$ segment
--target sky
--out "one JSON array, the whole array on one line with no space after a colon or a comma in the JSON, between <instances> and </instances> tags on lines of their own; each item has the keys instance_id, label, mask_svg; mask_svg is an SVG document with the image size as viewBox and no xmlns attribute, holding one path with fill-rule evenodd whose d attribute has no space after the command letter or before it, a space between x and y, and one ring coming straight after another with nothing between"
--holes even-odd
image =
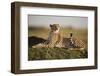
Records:
<instances>
[{"instance_id":1,"label":"sky","mask_svg":"<svg viewBox=\"0 0 100 76\"><path fill-rule=\"evenodd\" d=\"M49 27L50 24L58 24L63 27L69 27L82 28L86 28L88 24L88 18L86 17L79 17L71 16L73 17L69 16L54 16L40 15L28 15L28 25L32 27L32 26L36 26L34 27L38 26Z\"/></svg>"}]
</instances>

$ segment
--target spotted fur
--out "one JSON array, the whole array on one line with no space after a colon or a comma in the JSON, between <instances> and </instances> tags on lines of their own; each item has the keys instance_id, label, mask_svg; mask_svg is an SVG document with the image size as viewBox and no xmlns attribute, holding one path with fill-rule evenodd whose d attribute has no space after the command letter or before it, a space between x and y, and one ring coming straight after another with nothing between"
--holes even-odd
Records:
<instances>
[{"instance_id":1,"label":"spotted fur","mask_svg":"<svg viewBox=\"0 0 100 76\"><path fill-rule=\"evenodd\" d=\"M80 39L74 38L63 38L63 42L62 42L64 46L64 47L69 48L85 48L86 47L84 42Z\"/></svg>"}]
</instances>

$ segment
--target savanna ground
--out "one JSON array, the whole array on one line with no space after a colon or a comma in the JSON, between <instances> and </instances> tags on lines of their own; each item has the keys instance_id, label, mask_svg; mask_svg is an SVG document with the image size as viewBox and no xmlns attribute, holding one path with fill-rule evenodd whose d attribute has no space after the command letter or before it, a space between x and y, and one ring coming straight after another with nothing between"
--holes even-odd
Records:
<instances>
[{"instance_id":1,"label":"savanna ground","mask_svg":"<svg viewBox=\"0 0 100 76\"><path fill-rule=\"evenodd\" d=\"M77 49L78 48L73 49L63 48L45 48L47 47L35 48L29 47L28 50L28 60L45 60L60 59L72 59L87 58L88 56L87 47L83 50ZM81 39L86 45L87 46L87 38L88 34L87 33L87 29L83 29L79 28L81 29L76 28L72 28L68 27L69 28L61 28L61 29L60 31L62 36L65 37L69 37L69 33L73 32L71 33L73 33L73 37L78 38L76 39ZM50 29L45 28L41 27L42 28L29 28L28 31L28 37L29 37L33 36L42 38L47 39L48 37L48 36Z\"/></svg>"}]
</instances>

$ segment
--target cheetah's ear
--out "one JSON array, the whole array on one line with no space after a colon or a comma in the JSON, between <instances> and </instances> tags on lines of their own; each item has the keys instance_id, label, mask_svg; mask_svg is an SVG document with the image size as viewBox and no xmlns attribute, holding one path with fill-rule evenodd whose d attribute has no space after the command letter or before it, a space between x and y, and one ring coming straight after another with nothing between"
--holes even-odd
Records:
<instances>
[{"instance_id":1,"label":"cheetah's ear","mask_svg":"<svg viewBox=\"0 0 100 76\"><path fill-rule=\"evenodd\" d=\"M52 24L50 24L50 27L52 27Z\"/></svg>"}]
</instances>

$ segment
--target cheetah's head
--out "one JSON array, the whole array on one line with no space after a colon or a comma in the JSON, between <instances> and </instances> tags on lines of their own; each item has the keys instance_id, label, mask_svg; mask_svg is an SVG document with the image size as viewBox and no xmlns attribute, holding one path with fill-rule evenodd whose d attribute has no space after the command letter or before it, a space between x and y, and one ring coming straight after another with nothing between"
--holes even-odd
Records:
<instances>
[{"instance_id":1,"label":"cheetah's head","mask_svg":"<svg viewBox=\"0 0 100 76\"><path fill-rule=\"evenodd\" d=\"M59 24L50 24L51 31L54 32L59 32L60 26Z\"/></svg>"}]
</instances>

